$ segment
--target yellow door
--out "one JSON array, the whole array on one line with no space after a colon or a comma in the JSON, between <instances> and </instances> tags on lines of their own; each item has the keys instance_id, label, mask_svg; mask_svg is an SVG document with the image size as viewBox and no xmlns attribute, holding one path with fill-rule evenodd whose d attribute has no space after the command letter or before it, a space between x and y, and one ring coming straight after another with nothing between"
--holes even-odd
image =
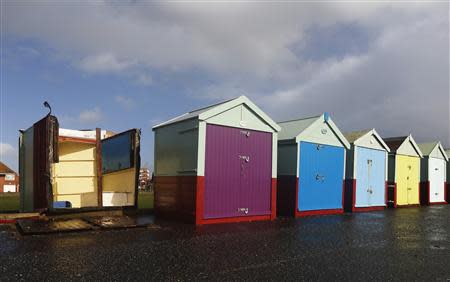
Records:
<instances>
[{"instance_id":1,"label":"yellow door","mask_svg":"<svg viewBox=\"0 0 450 282\"><path fill-rule=\"evenodd\" d=\"M397 205L406 205L419 204L419 170L420 162L419 158L415 157L405 156L401 155L397 155L396 175L397 189Z\"/></svg>"}]
</instances>

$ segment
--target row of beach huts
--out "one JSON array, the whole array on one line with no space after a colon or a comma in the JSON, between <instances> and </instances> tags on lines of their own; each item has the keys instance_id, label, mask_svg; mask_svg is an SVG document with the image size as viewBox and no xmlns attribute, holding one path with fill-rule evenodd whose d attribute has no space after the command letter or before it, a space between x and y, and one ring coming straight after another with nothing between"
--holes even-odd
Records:
<instances>
[{"instance_id":1,"label":"row of beach huts","mask_svg":"<svg viewBox=\"0 0 450 282\"><path fill-rule=\"evenodd\" d=\"M155 137L155 210L157 214L190 220L198 225L223 222L232 222L273 219L277 216L298 216L342 213L346 211L370 211L391 207L416 206L422 204L444 204L447 200L446 184L448 156L440 142L417 144L411 135L403 137L383 138L373 129L347 133L342 133L327 113L318 116L276 123L245 96L187 113L154 127Z\"/></svg>"},{"instance_id":2,"label":"row of beach huts","mask_svg":"<svg viewBox=\"0 0 450 282\"><path fill-rule=\"evenodd\" d=\"M244 95L221 103L189 112L153 127L154 135L154 212L158 216L192 222L198 225L229 222L272 220L279 216L300 216L378 210L391 207L444 204L448 201L446 178L450 175L448 154L439 142L417 144L411 135L402 137L382 138L375 129L342 133L328 114L276 123ZM105 130L83 131L60 129L56 117L49 115L26 130L22 130L19 141L19 166L21 178L21 211L74 208L137 207L140 160L140 130L133 129L117 134Z\"/></svg>"}]
</instances>

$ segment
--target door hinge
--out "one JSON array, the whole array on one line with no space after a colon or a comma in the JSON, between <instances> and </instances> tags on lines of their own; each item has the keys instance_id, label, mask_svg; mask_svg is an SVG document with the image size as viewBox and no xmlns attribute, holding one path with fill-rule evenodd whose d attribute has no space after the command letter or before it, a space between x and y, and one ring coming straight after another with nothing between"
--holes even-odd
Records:
<instances>
[{"instance_id":1,"label":"door hinge","mask_svg":"<svg viewBox=\"0 0 450 282\"><path fill-rule=\"evenodd\" d=\"M250 131L242 130L239 132L247 137L251 136L250 135Z\"/></svg>"}]
</instances>

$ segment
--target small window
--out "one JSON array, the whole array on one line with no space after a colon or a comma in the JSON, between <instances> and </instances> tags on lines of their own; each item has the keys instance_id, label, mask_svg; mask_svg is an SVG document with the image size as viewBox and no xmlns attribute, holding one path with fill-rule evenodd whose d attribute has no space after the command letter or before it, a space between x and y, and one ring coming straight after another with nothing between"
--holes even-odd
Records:
<instances>
[{"instance_id":1,"label":"small window","mask_svg":"<svg viewBox=\"0 0 450 282\"><path fill-rule=\"evenodd\" d=\"M134 131L129 131L112 137L102 140L102 173L108 173L126 169L134 167L134 148L133 144L134 140Z\"/></svg>"}]
</instances>

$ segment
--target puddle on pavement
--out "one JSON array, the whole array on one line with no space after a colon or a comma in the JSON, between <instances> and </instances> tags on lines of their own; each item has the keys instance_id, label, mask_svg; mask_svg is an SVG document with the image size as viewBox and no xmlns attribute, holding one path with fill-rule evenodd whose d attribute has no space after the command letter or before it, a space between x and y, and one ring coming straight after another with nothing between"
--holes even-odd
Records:
<instances>
[{"instance_id":1,"label":"puddle on pavement","mask_svg":"<svg viewBox=\"0 0 450 282\"><path fill-rule=\"evenodd\" d=\"M83 231L92 230L93 226L85 221L80 219L49 219L31 220L27 220L18 220L17 225L20 232L25 235L46 234L53 233L68 232Z\"/></svg>"},{"instance_id":2,"label":"puddle on pavement","mask_svg":"<svg viewBox=\"0 0 450 282\"><path fill-rule=\"evenodd\" d=\"M133 217L127 216L103 216L101 217L86 217L83 219L92 224L101 228L109 229L116 228L126 228L141 227L150 226L154 225L154 216L137 216Z\"/></svg>"}]
</instances>

